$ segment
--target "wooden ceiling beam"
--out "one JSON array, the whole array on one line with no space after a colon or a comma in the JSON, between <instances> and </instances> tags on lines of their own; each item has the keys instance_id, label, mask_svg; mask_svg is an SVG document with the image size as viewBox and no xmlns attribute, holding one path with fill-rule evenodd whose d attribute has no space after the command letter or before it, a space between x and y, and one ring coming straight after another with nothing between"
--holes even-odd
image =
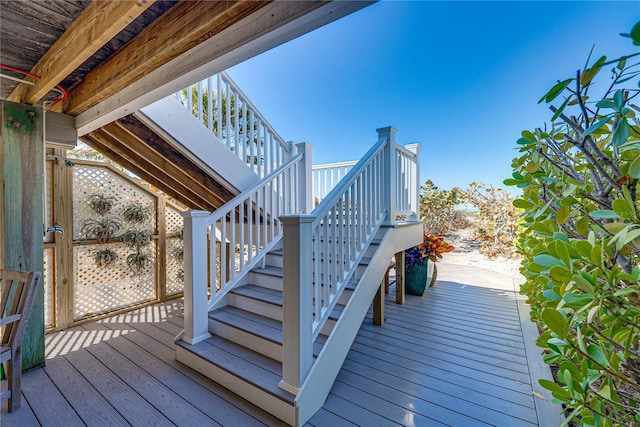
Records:
<instances>
[{"instance_id":1,"label":"wooden ceiling beam","mask_svg":"<svg viewBox=\"0 0 640 427\"><path fill-rule=\"evenodd\" d=\"M208 201L191 192L188 185L184 185L168 176L161 168L149 161L143 156L130 149L117 139L103 129L99 129L81 138L82 141L102 152L122 166L135 173L143 179L150 183L159 187L165 192L190 208L202 209L210 211L214 210L215 206Z\"/></svg>"},{"instance_id":2,"label":"wooden ceiling beam","mask_svg":"<svg viewBox=\"0 0 640 427\"><path fill-rule=\"evenodd\" d=\"M149 25L138 35L99 66L87 74L83 80L71 90L69 98L64 104L62 108L65 113L76 116L110 96L122 90L142 77L245 18L270 2L265 0L258 1L181 1L174 6Z\"/></svg>"},{"instance_id":3,"label":"wooden ceiling beam","mask_svg":"<svg viewBox=\"0 0 640 427\"><path fill-rule=\"evenodd\" d=\"M34 80L35 85L19 84L9 96L8 100L19 103L34 104L43 97L58 84L120 32L156 1L154 0L124 0L110 1L94 0L51 47L32 69L31 72L42 77Z\"/></svg>"}]
</instances>

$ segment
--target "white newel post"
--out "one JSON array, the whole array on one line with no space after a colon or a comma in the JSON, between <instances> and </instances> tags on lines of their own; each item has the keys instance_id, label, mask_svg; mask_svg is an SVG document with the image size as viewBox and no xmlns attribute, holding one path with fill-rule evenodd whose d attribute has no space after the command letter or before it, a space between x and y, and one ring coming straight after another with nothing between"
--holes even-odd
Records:
<instances>
[{"instance_id":1,"label":"white newel post","mask_svg":"<svg viewBox=\"0 0 640 427\"><path fill-rule=\"evenodd\" d=\"M396 150L395 135L397 131L394 127L377 128L378 138L387 137L387 143L384 150L384 166L383 187L384 201L387 212L387 216L384 222L385 225L394 225L396 221L396 182L397 178L396 169Z\"/></svg>"},{"instance_id":2,"label":"white newel post","mask_svg":"<svg viewBox=\"0 0 640 427\"><path fill-rule=\"evenodd\" d=\"M314 207L312 182L312 150L313 144L304 142L296 144L296 152L302 154L303 157L298 167L298 213L310 213Z\"/></svg>"},{"instance_id":3,"label":"white newel post","mask_svg":"<svg viewBox=\"0 0 640 427\"><path fill-rule=\"evenodd\" d=\"M207 305L208 301L207 292L208 281L207 272L207 218L210 213L206 211L196 210L182 212L184 223L183 233L184 249L184 332L182 339L191 344L195 344L206 339L211 336L208 330L208 324Z\"/></svg>"},{"instance_id":4,"label":"white newel post","mask_svg":"<svg viewBox=\"0 0 640 427\"><path fill-rule=\"evenodd\" d=\"M283 225L283 379L278 386L296 396L313 363L312 326L312 226L316 216L304 215L291 215L279 217Z\"/></svg>"},{"instance_id":5,"label":"white newel post","mask_svg":"<svg viewBox=\"0 0 640 427\"><path fill-rule=\"evenodd\" d=\"M419 219L420 216L419 195L421 183L420 180L420 145L417 143L405 145L405 148L410 151L416 155L416 162L414 172L415 176L410 177L411 181L409 184L411 189L411 207L417 215Z\"/></svg>"}]
</instances>

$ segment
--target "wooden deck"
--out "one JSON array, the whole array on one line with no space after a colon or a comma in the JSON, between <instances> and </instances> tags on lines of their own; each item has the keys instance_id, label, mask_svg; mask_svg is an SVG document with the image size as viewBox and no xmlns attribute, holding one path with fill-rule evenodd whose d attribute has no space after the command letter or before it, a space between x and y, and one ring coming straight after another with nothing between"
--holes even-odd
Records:
<instances>
[{"instance_id":1,"label":"wooden deck","mask_svg":"<svg viewBox=\"0 0 640 427\"><path fill-rule=\"evenodd\" d=\"M461 426L548 426L540 421L541 403L549 403L535 396L530 370L531 361L523 337L516 295L513 291L468 286L450 282L439 282L424 298L408 296L405 306L395 305L389 296L386 302L386 324L382 327L373 326L371 313L364 322L325 405L308 423L312 426L388 426L392 425ZM23 376L23 404L19 411L8 414L4 402L1 417L2 426L188 425L279 426L280 421L174 360L173 337L181 330L182 300L174 300L46 336L47 367Z\"/></svg>"}]
</instances>

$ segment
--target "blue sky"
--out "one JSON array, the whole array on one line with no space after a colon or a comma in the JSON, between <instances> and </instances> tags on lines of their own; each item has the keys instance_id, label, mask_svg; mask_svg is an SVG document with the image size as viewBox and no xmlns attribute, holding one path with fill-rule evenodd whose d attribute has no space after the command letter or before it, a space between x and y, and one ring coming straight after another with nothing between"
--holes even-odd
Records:
<instances>
[{"instance_id":1,"label":"blue sky","mask_svg":"<svg viewBox=\"0 0 640 427\"><path fill-rule=\"evenodd\" d=\"M611 58L637 51L629 39L618 36L620 32L628 32L640 18L640 1L506 2L465 2L381 1L229 69L229 73L285 140L313 142L313 164L359 159L376 140L376 128L392 125L398 129L397 142L402 144L417 142L421 144L421 182L431 178L440 188L465 187L473 181L503 187L502 181L511 174L511 160L517 155L515 142L523 130L541 126L552 117L546 105L536 103L556 82L574 76L577 69L582 68L593 45L595 59L604 54ZM608 80L604 70L599 80Z\"/></svg>"}]
</instances>

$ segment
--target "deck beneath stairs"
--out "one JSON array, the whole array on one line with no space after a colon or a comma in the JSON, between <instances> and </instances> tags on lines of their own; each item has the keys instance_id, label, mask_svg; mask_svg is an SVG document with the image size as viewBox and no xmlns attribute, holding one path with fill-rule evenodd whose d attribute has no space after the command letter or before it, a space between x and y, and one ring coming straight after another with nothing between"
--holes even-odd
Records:
<instances>
[{"instance_id":1,"label":"deck beneath stairs","mask_svg":"<svg viewBox=\"0 0 640 427\"><path fill-rule=\"evenodd\" d=\"M533 343L535 326L529 323L523 302L512 289L475 286L451 280L443 263L440 281L422 298L408 296L404 306L395 305L393 286L386 300L386 324L382 327L373 326L371 312L364 322L324 406L308 423L313 426L341 426L350 425L387 426L391 425L518 426L559 425L558 409L539 396L536 378L545 373ZM23 376L23 401L21 410L8 414L3 404L1 418L2 426L113 425L283 425L280 421L175 360L173 337L180 331L182 323L182 300L174 300L46 336L47 367ZM470 277L481 277L487 270L465 268Z\"/></svg>"}]
</instances>

